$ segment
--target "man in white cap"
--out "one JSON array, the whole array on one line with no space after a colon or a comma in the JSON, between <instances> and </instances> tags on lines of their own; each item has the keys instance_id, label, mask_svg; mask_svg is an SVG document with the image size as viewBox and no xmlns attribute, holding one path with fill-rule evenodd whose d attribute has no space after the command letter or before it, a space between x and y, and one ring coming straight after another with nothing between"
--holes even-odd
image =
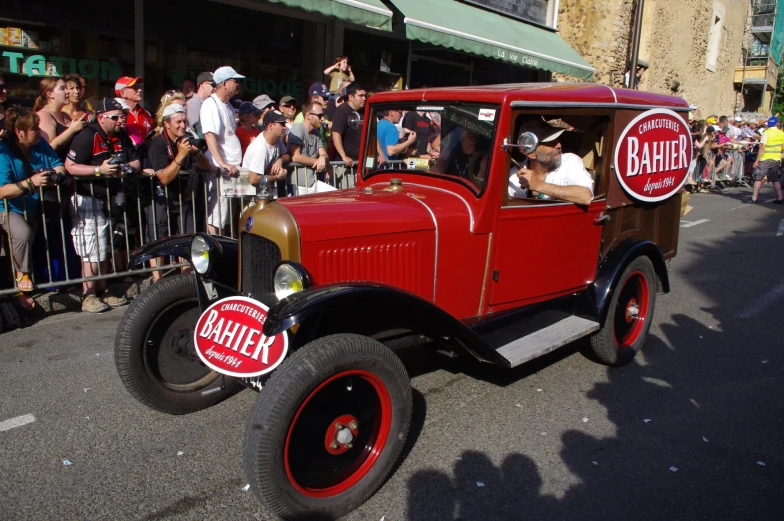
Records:
<instances>
[{"instance_id":1,"label":"man in white cap","mask_svg":"<svg viewBox=\"0 0 784 521\"><path fill-rule=\"evenodd\" d=\"M257 187L263 175L271 187L279 181L284 182L287 176L285 165L291 161L291 157L282 138L286 135L286 116L276 110L272 110L265 113L262 120L262 133L250 143L246 151L242 165L249 170L249 182ZM268 191L275 197L277 190L272 188Z\"/></svg>"},{"instance_id":2,"label":"man in white cap","mask_svg":"<svg viewBox=\"0 0 784 521\"><path fill-rule=\"evenodd\" d=\"M541 199L557 199L583 205L591 204L593 196L593 180L583 165L582 159L575 154L561 152L562 147L559 139L565 129L556 128L537 118L526 122L521 129L520 135L531 134L536 140L529 136L529 141L536 144L534 150L528 153L523 150L526 160L521 171L513 167L509 180L508 189L510 197L535 197Z\"/></svg>"},{"instance_id":3,"label":"man in white cap","mask_svg":"<svg viewBox=\"0 0 784 521\"><path fill-rule=\"evenodd\" d=\"M149 242L174 235L194 233L192 190L189 182L191 178L180 174L193 174L197 168L204 171L214 171L215 169L206 157L200 153L198 148L191 145L186 135L186 108L178 104L170 104L163 110L162 121L163 131L151 140L148 149L148 158L153 171L155 188L153 196L144 209L146 218L145 241ZM163 263L163 258L151 259L151 265L155 267ZM163 274L157 271L152 273L154 281L158 281Z\"/></svg>"},{"instance_id":4,"label":"man in white cap","mask_svg":"<svg viewBox=\"0 0 784 521\"><path fill-rule=\"evenodd\" d=\"M236 125L234 109L229 105L229 101L239 90L240 84L238 80L245 78L231 67L223 66L214 71L213 80L216 86L214 93L204 101L200 111L200 123L208 148L208 157L213 165L221 169L225 175L238 176L242 157L242 150L240 141L236 134ZM218 196L218 178L210 177L208 184L207 211L208 217L207 222L209 234L218 234L228 221L228 204L226 199Z\"/></svg>"}]
</instances>

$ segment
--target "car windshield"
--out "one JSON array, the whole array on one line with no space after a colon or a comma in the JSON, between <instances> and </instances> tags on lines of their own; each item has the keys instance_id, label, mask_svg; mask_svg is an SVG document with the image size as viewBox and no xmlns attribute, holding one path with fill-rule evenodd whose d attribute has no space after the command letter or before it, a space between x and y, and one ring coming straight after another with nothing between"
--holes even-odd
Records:
<instances>
[{"instance_id":1,"label":"car windshield","mask_svg":"<svg viewBox=\"0 0 784 521\"><path fill-rule=\"evenodd\" d=\"M363 173L364 178L391 170L403 170L411 174L443 177L464 185L477 194L481 193L485 184L489 167L493 138L499 111L498 105L455 102L401 102L380 104L373 107L370 113L371 123L366 129L370 133L366 142L368 146Z\"/></svg>"}]
</instances>

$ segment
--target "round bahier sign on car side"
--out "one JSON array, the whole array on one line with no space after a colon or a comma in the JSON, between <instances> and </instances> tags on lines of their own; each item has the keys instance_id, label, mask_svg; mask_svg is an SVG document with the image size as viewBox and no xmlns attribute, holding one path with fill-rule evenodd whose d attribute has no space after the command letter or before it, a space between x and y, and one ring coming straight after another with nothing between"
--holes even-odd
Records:
<instances>
[{"instance_id":1,"label":"round bahier sign on car side","mask_svg":"<svg viewBox=\"0 0 784 521\"><path fill-rule=\"evenodd\" d=\"M198 356L210 368L220 373L236 377L254 377L270 372L282 362L287 354L288 342L286 332L267 338L262 331L264 322L267 317L268 307L247 297L236 296L220 300L206 309L197 322L194 332L194 343Z\"/></svg>"},{"instance_id":2,"label":"round bahier sign on car side","mask_svg":"<svg viewBox=\"0 0 784 521\"><path fill-rule=\"evenodd\" d=\"M681 117L673 111L665 109L655 109L644 112L632 120L622 132L615 153L615 169L618 180L629 195L635 199L645 202L656 202L664 200L678 192L686 180L693 153L691 133Z\"/></svg>"}]
</instances>

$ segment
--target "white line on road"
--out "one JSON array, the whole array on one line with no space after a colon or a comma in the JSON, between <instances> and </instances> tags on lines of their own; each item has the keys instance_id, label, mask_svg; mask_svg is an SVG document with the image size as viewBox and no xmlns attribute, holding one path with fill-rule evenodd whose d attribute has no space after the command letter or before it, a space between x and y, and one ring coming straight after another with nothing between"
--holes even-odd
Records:
<instances>
[{"instance_id":1,"label":"white line on road","mask_svg":"<svg viewBox=\"0 0 784 521\"><path fill-rule=\"evenodd\" d=\"M778 228L776 236L780 236L784 235L784 220L783 218Z\"/></svg>"},{"instance_id":2,"label":"white line on road","mask_svg":"<svg viewBox=\"0 0 784 521\"><path fill-rule=\"evenodd\" d=\"M752 318L760 314L765 311L772 309L771 304L774 304L780 297L784 296L784 281L781 281L767 292L759 297L753 302L747 306L745 310L739 314L739 318L744 319Z\"/></svg>"},{"instance_id":3,"label":"white line on road","mask_svg":"<svg viewBox=\"0 0 784 521\"><path fill-rule=\"evenodd\" d=\"M18 427L31 423L35 422L35 418L33 414L27 414L0 422L0 432L9 430Z\"/></svg>"},{"instance_id":4,"label":"white line on road","mask_svg":"<svg viewBox=\"0 0 784 521\"><path fill-rule=\"evenodd\" d=\"M702 220L692 221L694 222L688 221L680 221L680 227L683 228L687 228L691 227L707 222L709 222L709 219L700 219Z\"/></svg>"},{"instance_id":5,"label":"white line on road","mask_svg":"<svg viewBox=\"0 0 784 521\"><path fill-rule=\"evenodd\" d=\"M768 199L760 201L760 202L765 203L771 203L777 200L776 198L770 198L772 199Z\"/></svg>"}]
</instances>

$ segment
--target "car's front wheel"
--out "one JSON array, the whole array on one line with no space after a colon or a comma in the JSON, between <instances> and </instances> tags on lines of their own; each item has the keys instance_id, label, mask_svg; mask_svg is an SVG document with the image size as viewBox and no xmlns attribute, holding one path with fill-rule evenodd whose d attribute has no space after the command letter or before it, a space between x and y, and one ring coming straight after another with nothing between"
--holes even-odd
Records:
<instances>
[{"instance_id":1,"label":"car's front wheel","mask_svg":"<svg viewBox=\"0 0 784 521\"><path fill-rule=\"evenodd\" d=\"M620 277L613 293L604 327L591 337L590 342L593 353L602 363L618 366L630 362L645 343L651 325L655 304L657 281L653 265L647 256L639 256L629 264Z\"/></svg>"},{"instance_id":2,"label":"car's front wheel","mask_svg":"<svg viewBox=\"0 0 784 521\"><path fill-rule=\"evenodd\" d=\"M212 406L245 388L236 379L213 371L202 363L195 350L193 341L195 325L201 313L192 275L176 275L155 283L137 297L124 315L118 327L115 343L115 363L121 380L132 396L152 409L169 414L187 414Z\"/></svg>"},{"instance_id":3,"label":"car's front wheel","mask_svg":"<svg viewBox=\"0 0 784 521\"><path fill-rule=\"evenodd\" d=\"M399 358L383 344L366 337L350 334L339 334L318 339L302 347L275 371L255 402L248 420L244 453L244 465L252 488L256 494L274 513L283 518L337 518L357 508L379 488L397 461L406 439L411 421L412 397L408 375Z\"/></svg>"}]
</instances>

